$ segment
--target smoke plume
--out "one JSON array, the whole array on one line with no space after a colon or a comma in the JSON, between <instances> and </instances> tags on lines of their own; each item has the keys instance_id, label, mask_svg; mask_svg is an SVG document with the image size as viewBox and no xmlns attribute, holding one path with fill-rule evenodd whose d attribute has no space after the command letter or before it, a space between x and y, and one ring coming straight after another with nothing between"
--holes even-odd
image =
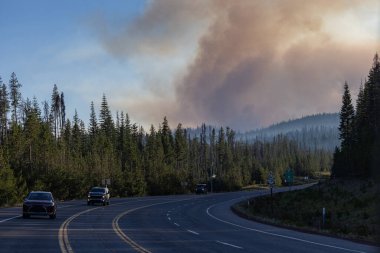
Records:
<instances>
[{"instance_id":1,"label":"smoke plume","mask_svg":"<svg viewBox=\"0 0 380 253\"><path fill-rule=\"evenodd\" d=\"M255 1L247 0L231 1L214 0L216 1L153 1L147 11L130 26L118 35L105 37L104 44L111 53L118 56L158 54L164 57L174 57L180 51L191 49L192 55L181 71L177 71L170 87L174 89L174 99L168 101L174 105L158 103L155 108L166 108L158 117L169 116L170 121L194 126L203 122L219 125L228 125L236 129L245 130L268 125L279 121L315 113L339 111L343 82L348 81L354 93L368 73L372 57L379 48L379 34L355 33L356 22L369 15L373 16L372 22L380 23L378 16L379 5L378 1L367 1L323 0L313 1L291 0Z\"/></svg>"}]
</instances>

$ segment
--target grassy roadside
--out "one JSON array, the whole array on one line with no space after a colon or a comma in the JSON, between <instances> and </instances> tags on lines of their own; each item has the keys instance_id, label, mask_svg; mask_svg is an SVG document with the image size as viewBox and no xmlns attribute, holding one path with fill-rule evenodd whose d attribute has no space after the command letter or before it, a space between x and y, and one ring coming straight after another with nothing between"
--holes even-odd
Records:
<instances>
[{"instance_id":1,"label":"grassy roadside","mask_svg":"<svg viewBox=\"0 0 380 253\"><path fill-rule=\"evenodd\" d=\"M379 242L380 236L379 226L380 222L378 211L379 211L380 198L379 189L375 182L367 180L336 180L326 182L303 190L278 193L273 195L273 199L269 196L255 198L241 202L233 206L233 210L248 218L267 223L305 230L307 231L333 235L349 239L359 240L371 243L375 243ZM325 208L325 218L323 221L322 209Z\"/></svg>"}]
</instances>

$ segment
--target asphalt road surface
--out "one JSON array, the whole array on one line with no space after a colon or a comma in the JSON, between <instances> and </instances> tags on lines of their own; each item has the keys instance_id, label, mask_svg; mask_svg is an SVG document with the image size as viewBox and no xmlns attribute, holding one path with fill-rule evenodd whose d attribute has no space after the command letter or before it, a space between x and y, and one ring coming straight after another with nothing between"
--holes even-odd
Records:
<instances>
[{"instance_id":1,"label":"asphalt road surface","mask_svg":"<svg viewBox=\"0 0 380 253\"><path fill-rule=\"evenodd\" d=\"M0 208L0 252L60 252L64 253L75 252L182 252L293 252L338 252L342 253L359 252L380 252L379 248L345 240L312 234L308 234L262 224L240 218L230 211L230 206L234 203L247 198L269 193L265 191L258 191L222 193L203 195L188 195L111 199L111 206L87 206L86 201L73 201L58 203L57 217L54 221L46 217L32 217L26 220L21 217L21 208Z\"/></svg>"}]
</instances>

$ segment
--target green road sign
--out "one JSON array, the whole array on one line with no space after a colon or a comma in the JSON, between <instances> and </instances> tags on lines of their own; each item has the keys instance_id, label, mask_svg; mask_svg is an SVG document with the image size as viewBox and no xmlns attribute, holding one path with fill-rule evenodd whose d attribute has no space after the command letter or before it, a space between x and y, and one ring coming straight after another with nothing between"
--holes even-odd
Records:
<instances>
[{"instance_id":1,"label":"green road sign","mask_svg":"<svg viewBox=\"0 0 380 253\"><path fill-rule=\"evenodd\" d=\"M290 184L292 184L294 180L294 175L293 171L289 168L289 170L288 168L284 174L285 183Z\"/></svg>"}]
</instances>

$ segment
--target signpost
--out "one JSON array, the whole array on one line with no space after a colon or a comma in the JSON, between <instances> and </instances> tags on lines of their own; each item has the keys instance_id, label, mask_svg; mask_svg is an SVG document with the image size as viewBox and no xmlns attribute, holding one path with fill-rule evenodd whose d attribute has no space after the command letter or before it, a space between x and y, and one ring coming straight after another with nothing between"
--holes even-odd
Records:
<instances>
[{"instance_id":1,"label":"signpost","mask_svg":"<svg viewBox=\"0 0 380 253\"><path fill-rule=\"evenodd\" d=\"M268 176L268 180L267 181L270 187L271 195L271 211L273 215L273 186L275 183L275 179L273 175L272 171L270 171Z\"/></svg>"},{"instance_id":2,"label":"signpost","mask_svg":"<svg viewBox=\"0 0 380 253\"><path fill-rule=\"evenodd\" d=\"M272 196L273 190L273 186L275 183L275 181L272 171L270 171L268 176L268 180L267 181L270 187L271 191L271 198Z\"/></svg>"},{"instance_id":3,"label":"signpost","mask_svg":"<svg viewBox=\"0 0 380 253\"><path fill-rule=\"evenodd\" d=\"M211 194L213 191L213 181L216 177L216 175L214 174L212 174L211 178L210 182L211 180L210 185L211 183Z\"/></svg>"},{"instance_id":4,"label":"signpost","mask_svg":"<svg viewBox=\"0 0 380 253\"><path fill-rule=\"evenodd\" d=\"M326 211L325 207L323 207L322 212L322 228L326 227L325 226L325 221Z\"/></svg>"}]
</instances>

